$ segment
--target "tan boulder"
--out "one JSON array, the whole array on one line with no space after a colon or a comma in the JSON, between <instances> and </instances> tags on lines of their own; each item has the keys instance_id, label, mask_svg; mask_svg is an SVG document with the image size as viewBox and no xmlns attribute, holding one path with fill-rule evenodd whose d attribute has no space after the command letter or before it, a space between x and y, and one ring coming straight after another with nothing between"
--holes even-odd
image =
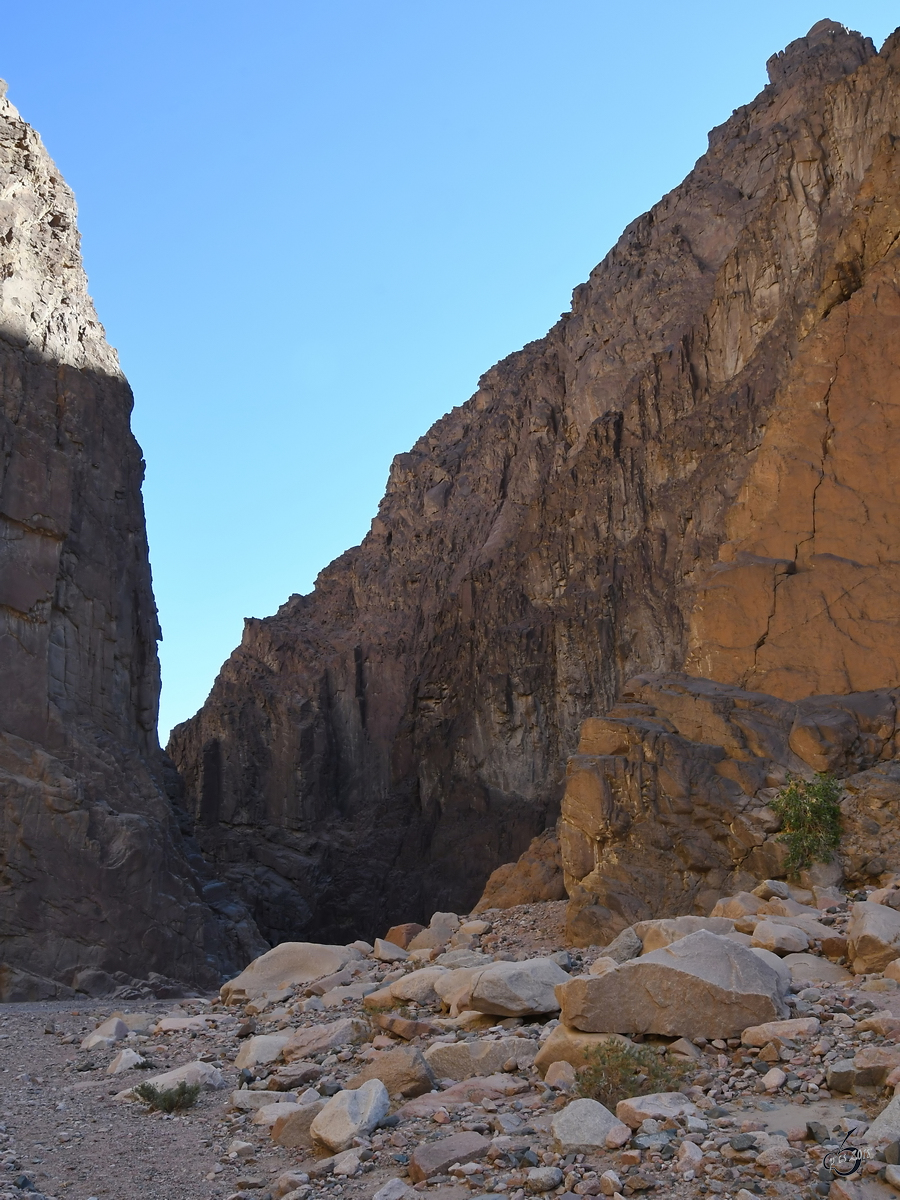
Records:
<instances>
[{"instance_id":1,"label":"tan boulder","mask_svg":"<svg viewBox=\"0 0 900 1200\"><path fill-rule=\"evenodd\" d=\"M410 942L408 946L409 951L429 949L435 949L445 946L460 927L460 922L457 914L437 912L433 915L428 927L417 934Z\"/></svg>"},{"instance_id":2,"label":"tan boulder","mask_svg":"<svg viewBox=\"0 0 900 1200\"><path fill-rule=\"evenodd\" d=\"M258 1035L245 1039L235 1060L234 1065L238 1070L273 1063L280 1058L285 1047L290 1040L291 1034L273 1034L271 1035Z\"/></svg>"},{"instance_id":3,"label":"tan boulder","mask_svg":"<svg viewBox=\"0 0 900 1200\"><path fill-rule=\"evenodd\" d=\"M852 978L851 973L843 967L815 955L807 953L787 954L780 960L783 966L787 968L794 983L812 984L817 983L835 983L846 982Z\"/></svg>"},{"instance_id":4,"label":"tan boulder","mask_svg":"<svg viewBox=\"0 0 900 1200\"><path fill-rule=\"evenodd\" d=\"M400 1046L391 1050L380 1053L356 1076L346 1086L350 1088L357 1088L370 1079L380 1079L387 1089L389 1096L415 1097L432 1090L436 1085L435 1076L429 1064L418 1049L410 1046Z\"/></svg>"},{"instance_id":5,"label":"tan boulder","mask_svg":"<svg viewBox=\"0 0 900 1200\"><path fill-rule=\"evenodd\" d=\"M717 901L712 910L710 917L735 919L758 913L764 906L765 902L758 897L748 892L742 892L733 896L723 898Z\"/></svg>"},{"instance_id":6,"label":"tan boulder","mask_svg":"<svg viewBox=\"0 0 900 1200\"><path fill-rule=\"evenodd\" d=\"M729 1037L739 1035L747 1026L786 1016L781 977L748 947L700 930L664 948L628 962L598 977L580 976L557 988L564 1023L589 1032L654 1033L678 1037Z\"/></svg>"},{"instance_id":7,"label":"tan boulder","mask_svg":"<svg viewBox=\"0 0 900 1200\"><path fill-rule=\"evenodd\" d=\"M296 986L305 984L340 971L350 960L361 958L360 951L344 946L335 946L304 942L284 942L251 962L239 975L222 986L220 990L221 999L226 1004L237 1004Z\"/></svg>"},{"instance_id":8,"label":"tan boulder","mask_svg":"<svg viewBox=\"0 0 900 1200\"><path fill-rule=\"evenodd\" d=\"M391 996L398 1001L412 1002L425 1006L438 1005L442 999L435 990L435 983L449 972L445 968L440 966L433 966L414 971L389 985Z\"/></svg>"},{"instance_id":9,"label":"tan boulder","mask_svg":"<svg viewBox=\"0 0 900 1200\"><path fill-rule=\"evenodd\" d=\"M742 1032L741 1039L743 1045L754 1047L763 1047L775 1038L786 1039L809 1037L818 1032L820 1028L820 1021L814 1017L806 1017L767 1022L759 1025L749 1027Z\"/></svg>"},{"instance_id":10,"label":"tan boulder","mask_svg":"<svg viewBox=\"0 0 900 1200\"><path fill-rule=\"evenodd\" d=\"M586 1065L590 1051L612 1039L631 1044L628 1039L618 1034L602 1033L586 1033L560 1023L553 1030L540 1047L534 1061L535 1068L543 1075L552 1062L564 1061L570 1063L576 1070Z\"/></svg>"},{"instance_id":11,"label":"tan boulder","mask_svg":"<svg viewBox=\"0 0 900 1200\"><path fill-rule=\"evenodd\" d=\"M384 937L384 941L390 942L405 950L409 948L409 944L417 934L423 931L425 927L415 922L408 922L391 927Z\"/></svg>"},{"instance_id":12,"label":"tan boulder","mask_svg":"<svg viewBox=\"0 0 900 1200\"><path fill-rule=\"evenodd\" d=\"M322 1099L299 1107L290 1113L279 1117L271 1129L272 1140L285 1148L311 1150L314 1144L310 1129L312 1122L325 1106L326 1101Z\"/></svg>"},{"instance_id":13,"label":"tan boulder","mask_svg":"<svg viewBox=\"0 0 900 1200\"><path fill-rule=\"evenodd\" d=\"M354 1018L345 1018L331 1023L298 1030L289 1037L282 1050L285 1061L289 1063L297 1059L311 1057L319 1053L339 1048L366 1039L369 1033L369 1027L364 1021Z\"/></svg>"},{"instance_id":14,"label":"tan boulder","mask_svg":"<svg viewBox=\"0 0 900 1200\"><path fill-rule=\"evenodd\" d=\"M554 960L545 957L518 962L503 961L491 963L480 971L472 986L470 1006L474 1010L506 1017L512 1016L538 1015L558 1011L559 1005L555 992L556 985L567 982L570 977Z\"/></svg>"},{"instance_id":15,"label":"tan boulder","mask_svg":"<svg viewBox=\"0 0 900 1200\"><path fill-rule=\"evenodd\" d=\"M857 902L852 905L850 919L847 926L848 956L854 972L860 974L883 971L900 953L900 912L885 905L866 902Z\"/></svg>"},{"instance_id":16,"label":"tan boulder","mask_svg":"<svg viewBox=\"0 0 900 1200\"><path fill-rule=\"evenodd\" d=\"M680 1092L665 1092L627 1098L619 1102L616 1107L616 1117L632 1129L637 1129L645 1119L649 1119L661 1122L687 1116L699 1116L699 1111L694 1103Z\"/></svg>"},{"instance_id":17,"label":"tan boulder","mask_svg":"<svg viewBox=\"0 0 900 1200\"><path fill-rule=\"evenodd\" d=\"M733 920L720 917L687 916L657 919L639 922L632 928L642 941L642 953L650 953L701 929L723 936L731 934L735 929Z\"/></svg>"},{"instance_id":18,"label":"tan boulder","mask_svg":"<svg viewBox=\"0 0 900 1200\"><path fill-rule=\"evenodd\" d=\"M435 992L449 1009L451 1016L458 1016L461 1012L472 1009L471 997L474 986L484 967L463 967L447 971L443 978L436 978L432 986Z\"/></svg>"},{"instance_id":19,"label":"tan boulder","mask_svg":"<svg viewBox=\"0 0 900 1200\"><path fill-rule=\"evenodd\" d=\"M424 1051L424 1058L437 1079L463 1080L473 1077L484 1077L502 1071L510 1061L519 1069L530 1066L535 1058L537 1046L531 1039L510 1037L495 1040L479 1039L449 1043L434 1042Z\"/></svg>"},{"instance_id":20,"label":"tan boulder","mask_svg":"<svg viewBox=\"0 0 900 1200\"><path fill-rule=\"evenodd\" d=\"M805 952L809 946L809 938L803 930L790 925L780 925L768 920L764 920L757 923L754 929L751 944L781 955Z\"/></svg>"}]
</instances>

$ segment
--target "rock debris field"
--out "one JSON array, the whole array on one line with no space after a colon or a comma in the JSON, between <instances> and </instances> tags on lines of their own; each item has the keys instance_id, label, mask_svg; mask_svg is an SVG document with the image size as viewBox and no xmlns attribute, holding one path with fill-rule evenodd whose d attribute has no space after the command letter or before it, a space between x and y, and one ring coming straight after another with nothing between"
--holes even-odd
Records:
<instances>
[{"instance_id":1,"label":"rock debris field","mask_svg":"<svg viewBox=\"0 0 900 1200\"><path fill-rule=\"evenodd\" d=\"M428 927L399 925L373 946L284 943L255 961L216 996L138 1003L113 999L6 1005L0 1015L0 1200L101 1200L313 1200L318 1197L402 1200L418 1193L447 1200L482 1197L581 1196L825 1196L846 1200L897 1196L900 1182L900 917L900 887L846 894L833 887L804 891L766 880L751 892L721 899L710 916L647 921L629 927L608 947L561 949L564 902L524 905L472 919L437 912ZM671 1089L648 1093L648 1075L629 1073L602 1104L587 1093L586 1054L612 1043L657 1062ZM181 1080L201 1085L195 1105L171 1114L151 1111L131 1090L146 1080L165 1090ZM849 1180L834 1179L824 1160L846 1138L869 1155Z\"/></svg>"}]
</instances>

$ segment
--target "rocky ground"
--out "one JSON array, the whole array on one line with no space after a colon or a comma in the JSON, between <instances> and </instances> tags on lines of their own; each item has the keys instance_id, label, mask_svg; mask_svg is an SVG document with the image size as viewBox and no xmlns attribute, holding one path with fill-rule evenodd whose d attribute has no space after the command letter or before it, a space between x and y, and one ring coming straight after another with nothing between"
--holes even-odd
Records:
<instances>
[{"instance_id":1,"label":"rocky ground","mask_svg":"<svg viewBox=\"0 0 900 1200\"><path fill-rule=\"evenodd\" d=\"M634 1100L603 1118L602 1138L575 1120L581 1104L571 1050L578 1038L603 1038L565 1028L556 1011L508 1017L473 1010L479 994L470 980L491 963L526 962L531 1007L538 1005L539 978L603 980L611 955L639 963L620 948L562 949L563 902L549 902L484 913L479 923L437 914L430 929L392 932L398 942L321 950L345 965L315 980L246 998L254 990L252 967L219 996L144 1004L55 1002L3 1006L0 1028L0 1200L45 1197L76 1200L313 1199L319 1196L397 1200L416 1191L441 1198L659 1194L672 1197L889 1196L899 1147L882 1135L855 1182L836 1183L822 1161L846 1134L860 1146L900 1077L900 986L892 965L855 975L811 944L809 953L781 952L781 969L792 971L783 1019L725 1038L632 1035L679 1070L671 1093ZM152 1112L122 1092L180 1066L206 1077L196 1105L173 1116ZM892 926L900 921L889 890L852 896L822 895L819 914L839 950L852 912ZM371 1109L350 1114L349 1138L320 1142L309 1123L337 1093ZM763 910L724 924L757 923L766 938L779 900L740 896L723 901L721 908ZM672 932L673 921L633 927L646 946ZM883 931L878 952L870 938L850 942L850 953L892 955ZM741 946L752 939L735 927L728 944Z\"/></svg>"}]
</instances>

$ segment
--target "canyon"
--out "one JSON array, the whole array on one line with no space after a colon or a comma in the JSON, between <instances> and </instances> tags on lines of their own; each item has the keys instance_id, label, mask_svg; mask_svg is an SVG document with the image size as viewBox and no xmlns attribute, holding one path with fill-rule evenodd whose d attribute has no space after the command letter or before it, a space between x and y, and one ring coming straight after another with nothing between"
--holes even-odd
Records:
<instances>
[{"instance_id":1,"label":"canyon","mask_svg":"<svg viewBox=\"0 0 900 1200\"><path fill-rule=\"evenodd\" d=\"M311 594L291 596L273 617L250 620L200 712L174 730L165 754L157 742L159 634L141 497L142 455L130 429L132 394L87 293L73 197L36 134L3 96L0 114L0 1000L63 998L79 993L165 996L214 987L272 944L302 939L343 944L437 912L472 913L491 877L480 908L568 898L568 943L603 945L640 920L709 911L722 894L784 871L769 800L790 774L831 769L845 782L845 832L840 866L848 881L876 880L897 866L900 522L893 496L900 435L900 30L883 45L825 20L768 62L769 85L710 134L708 149L682 184L628 227L549 334L487 370L474 394L393 461L386 492L366 538L322 571Z\"/></svg>"},{"instance_id":2,"label":"canyon","mask_svg":"<svg viewBox=\"0 0 900 1200\"><path fill-rule=\"evenodd\" d=\"M635 676L672 672L739 689L763 707L895 687L900 634L896 619L900 530L894 496L894 464L900 439L897 139L900 135L900 36L883 45L824 20L768 62L769 86L710 135L708 150L682 184L629 226L548 335L489 369L474 396L443 418L392 465L387 490L367 537L322 572L311 595L293 596L271 618L250 620L199 714L174 730L168 749L181 774L198 844L271 941L303 936L344 941L438 909L470 911L492 869L515 858L558 817L582 722L609 711ZM662 838L632 847L644 859L670 853ZM675 902L665 886L644 897L645 907ZM672 853L662 870L680 879L681 861ZM683 904L699 904L697 889L685 883Z\"/></svg>"}]
</instances>

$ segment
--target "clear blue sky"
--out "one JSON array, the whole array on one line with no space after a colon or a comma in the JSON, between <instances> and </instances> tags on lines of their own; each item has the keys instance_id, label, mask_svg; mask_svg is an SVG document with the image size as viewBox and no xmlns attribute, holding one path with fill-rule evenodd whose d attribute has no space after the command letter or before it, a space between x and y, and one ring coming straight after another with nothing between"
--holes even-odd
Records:
<instances>
[{"instance_id":1,"label":"clear blue sky","mask_svg":"<svg viewBox=\"0 0 900 1200\"><path fill-rule=\"evenodd\" d=\"M545 332L627 223L680 181L706 147L706 132L762 89L766 58L826 15L863 31L880 44L900 20L900 8L882 0L755 0L753 5L565 0L153 0L45 0L4 8L0 61L11 99L40 133L76 194L92 295L136 394L134 427L148 461L145 494L155 586L164 633L161 735L198 708L240 635L244 616L267 616L292 593L308 591L322 566L366 534L395 453L405 450L440 414L466 399L491 363Z\"/></svg>"}]
</instances>

